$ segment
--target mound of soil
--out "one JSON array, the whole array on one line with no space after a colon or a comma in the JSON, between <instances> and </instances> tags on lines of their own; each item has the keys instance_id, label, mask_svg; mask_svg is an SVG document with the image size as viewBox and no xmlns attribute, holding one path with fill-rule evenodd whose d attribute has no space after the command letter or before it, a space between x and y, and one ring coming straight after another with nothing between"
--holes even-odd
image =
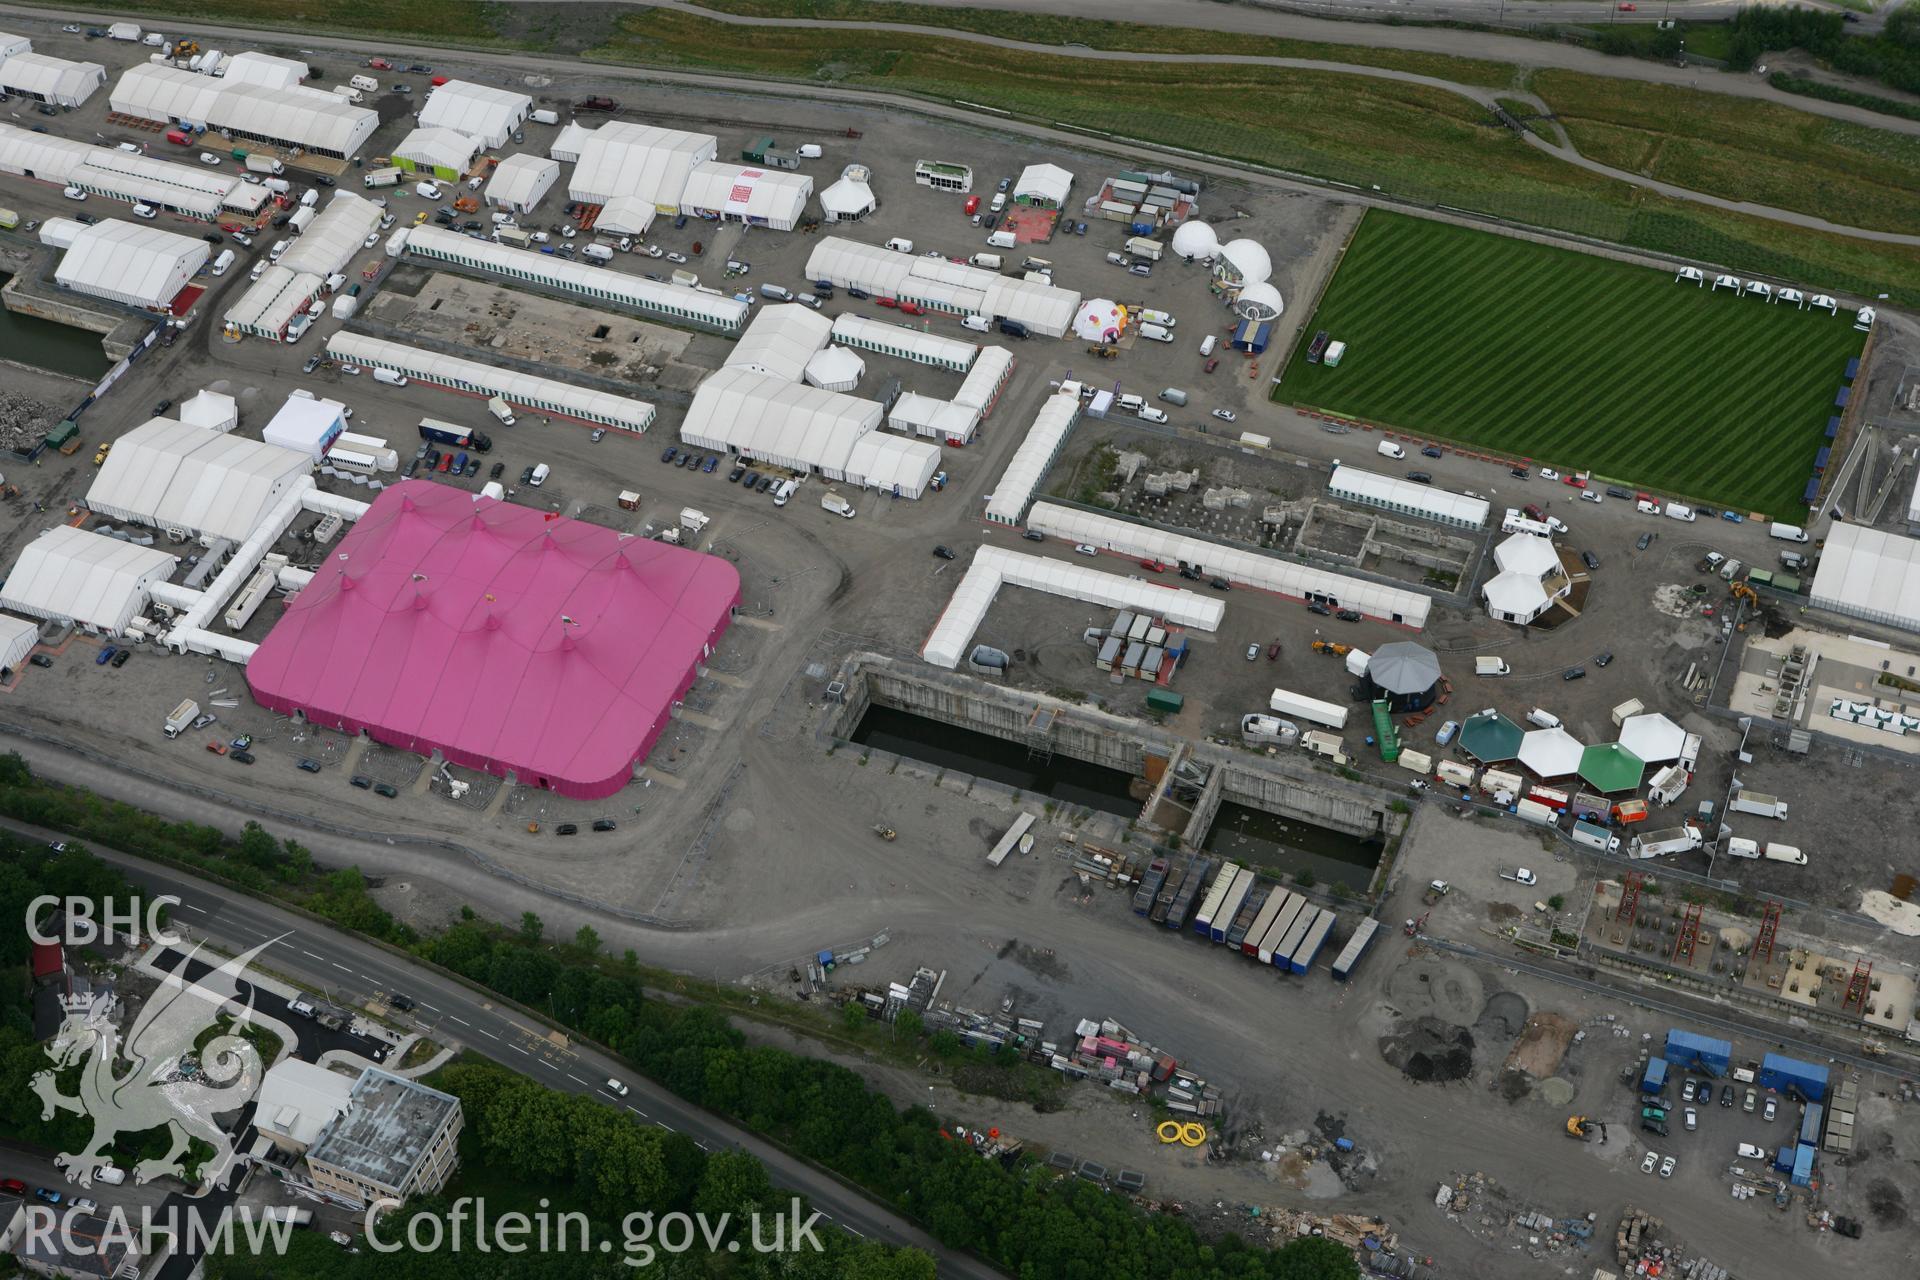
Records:
<instances>
[{"instance_id":1,"label":"mound of soil","mask_svg":"<svg viewBox=\"0 0 1920 1280\"><path fill-rule=\"evenodd\" d=\"M1430 1017L1423 1017L1403 1024L1394 1032L1380 1039L1380 1050L1385 1060L1411 1080L1420 1083L1448 1083L1469 1078L1473 1070L1475 1041L1470 1030Z\"/></svg>"}]
</instances>

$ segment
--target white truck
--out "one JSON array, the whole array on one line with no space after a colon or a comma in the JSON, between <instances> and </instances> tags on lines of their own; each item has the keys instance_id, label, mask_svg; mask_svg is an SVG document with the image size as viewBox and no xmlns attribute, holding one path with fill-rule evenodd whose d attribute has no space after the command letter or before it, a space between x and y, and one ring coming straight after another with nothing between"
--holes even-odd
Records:
<instances>
[{"instance_id":1,"label":"white truck","mask_svg":"<svg viewBox=\"0 0 1920 1280\"><path fill-rule=\"evenodd\" d=\"M1299 726L1279 717L1255 713L1243 716L1241 720L1241 731L1245 742L1251 746L1270 745L1291 746L1298 742L1300 734Z\"/></svg>"},{"instance_id":2,"label":"white truck","mask_svg":"<svg viewBox=\"0 0 1920 1280\"><path fill-rule=\"evenodd\" d=\"M137 23L121 22L112 24L107 30L108 38L116 40L136 42L140 41L143 33L141 28Z\"/></svg>"},{"instance_id":3,"label":"white truck","mask_svg":"<svg viewBox=\"0 0 1920 1280\"><path fill-rule=\"evenodd\" d=\"M833 490L830 489L823 494L821 501L822 508L846 518L852 518L856 515L856 511L846 499Z\"/></svg>"},{"instance_id":4,"label":"white truck","mask_svg":"<svg viewBox=\"0 0 1920 1280\"><path fill-rule=\"evenodd\" d=\"M245 160L245 167L248 172L278 176L284 173L284 165L281 161L270 156L258 153L249 153Z\"/></svg>"},{"instance_id":5,"label":"white truck","mask_svg":"<svg viewBox=\"0 0 1920 1280\"><path fill-rule=\"evenodd\" d=\"M200 715L200 707L196 701L188 699L182 701L165 720L164 733L167 738L175 738L184 730Z\"/></svg>"},{"instance_id":6,"label":"white truck","mask_svg":"<svg viewBox=\"0 0 1920 1280\"><path fill-rule=\"evenodd\" d=\"M1771 795L1739 789L1734 795L1728 807L1731 812L1745 813L1784 821L1788 815L1788 804Z\"/></svg>"},{"instance_id":7,"label":"white truck","mask_svg":"<svg viewBox=\"0 0 1920 1280\"><path fill-rule=\"evenodd\" d=\"M1125 243L1126 250L1135 257L1154 262L1160 261L1165 250L1161 243L1150 238L1137 236L1128 239Z\"/></svg>"},{"instance_id":8,"label":"white truck","mask_svg":"<svg viewBox=\"0 0 1920 1280\"><path fill-rule=\"evenodd\" d=\"M1703 843L1702 833L1694 826L1685 825L1675 828L1644 832L1634 835L1630 845L1630 855L1637 859L1646 859L1691 851L1700 848Z\"/></svg>"},{"instance_id":9,"label":"white truck","mask_svg":"<svg viewBox=\"0 0 1920 1280\"><path fill-rule=\"evenodd\" d=\"M531 112L529 119L534 123L551 126L559 124L560 120L558 113L550 109L537 109Z\"/></svg>"},{"instance_id":10,"label":"white truck","mask_svg":"<svg viewBox=\"0 0 1920 1280\"><path fill-rule=\"evenodd\" d=\"M1667 805L1675 802L1686 789L1690 781L1688 771L1676 764L1661 769L1653 778L1648 795L1649 800L1657 804Z\"/></svg>"},{"instance_id":11,"label":"white truck","mask_svg":"<svg viewBox=\"0 0 1920 1280\"><path fill-rule=\"evenodd\" d=\"M614 255L614 250L610 245L600 243L586 245L582 252L582 256L593 261L605 263L611 260Z\"/></svg>"},{"instance_id":12,"label":"white truck","mask_svg":"<svg viewBox=\"0 0 1920 1280\"><path fill-rule=\"evenodd\" d=\"M1481 677L1498 677L1510 674L1511 668L1504 658L1484 656L1475 656L1475 675Z\"/></svg>"},{"instance_id":13,"label":"white truck","mask_svg":"<svg viewBox=\"0 0 1920 1280\"><path fill-rule=\"evenodd\" d=\"M496 395L489 399L487 406L489 413L505 426L513 426L516 419L508 403L503 397Z\"/></svg>"},{"instance_id":14,"label":"white truck","mask_svg":"<svg viewBox=\"0 0 1920 1280\"><path fill-rule=\"evenodd\" d=\"M1808 861L1807 855L1798 848L1783 844L1770 842L1764 846L1763 855L1764 859L1797 865L1806 865Z\"/></svg>"},{"instance_id":15,"label":"white truck","mask_svg":"<svg viewBox=\"0 0 1920 1280\"><path fill-rule=\"evenodd\" d=\"M1570 834L1574 843L1604 852L1618 853L1621 843L1620 838L1604 827L1577 819Z\"/></svg>"},{"instance_id":16,"label":"white truck","mask_svg":"<svg viewBox=\"0 0 1920 1280\"><path fill-rule=\"evenodd\" d=\"M363 174L363 185L367 188L380 188L398 185L403 175L401 170L396 167L385 167Z\"/></svg>"}]
</instances>

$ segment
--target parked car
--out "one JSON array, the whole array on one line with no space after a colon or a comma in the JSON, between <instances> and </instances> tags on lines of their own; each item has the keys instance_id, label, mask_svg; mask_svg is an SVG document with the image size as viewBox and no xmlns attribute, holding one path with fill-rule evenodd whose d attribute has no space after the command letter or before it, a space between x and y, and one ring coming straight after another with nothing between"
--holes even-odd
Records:
<instances>
[{"instance_id":1,"label":"parked car","mask_svg":"<svg viewBox=\"0 0 1920 1280\"><path fill-rule=\"evenodd\" d=\"M1659 1175L1663 1178L1670 1178L1677 1166L1677 1162L1674 1156L1669 1155L1664 1158L1659 1169Z\"/></svg>"},{"instance_id":2,"label":"parked car","mask_svg":"<svg viewBox=\"0 0 1920 1280\"><path fill-rule=\"evenodd\" d=\"M100 650L95 659L96 665L104 665L110 661L117 650L113 645L106 645Z\"/></svg>"},{"instance_id":3,"label":"parked car","mask_svg":"<svg viewBox=\"0 0 1920 1280\"><path fill-rule=\"evenodd\" d=\"M1331 616L1332 610L1324 604L1316 601L1311 601L1307 603L1308 612L1321 616Z\"/></svg>"},{"instance_id":4,"label":"parked car","mask_svg":"<svg viewBox=\"0 0 1920 1280\"><path fill-rule=\"evenodd\" d=\"M745 466L737 464L730 469L727 478L728 482L733 483L738 483L745 473Z\"/></svg>"},{"instance_id":5,"label":"parked car","mask_svg":"<svg viewBox=\"0 0 1920 1280\"><path fill-rule=\"evenodd\" d=\"M946 561L951 561L955 559L955 553L948 547L944 545L936 545L933 549L933 555L936 557Z\"/></svg>"},{"instance_id":6,"label":"parked car","mask_svg":"<svg viewBox=\"0 0 1920 1280\"><path fill-rule=\"evenodd\" d=\"M311 773L319 773L321 769L320 763L310 758L301 758L297 763L297 768L303 771Z\"/></svg>"},{"instance_id":7,"label":"parked car","mask_svg":"<svg viewBox=\"0 0 1920 1280\"><path fill-rule=\"evenodd\" d=\"M1762 1112L1763 1121L1771 1122L1776 1118L1777 1110L1777 1099L1769 1095L1765 1100Z\"/></svg>"},{"instance_id":8,"label":"parked car","mask_svg":"<svg viewBox=\"0 0 1920 1280\"><path fill-rule=\"evenodd\" d=\"M1429 484L1433 483L1433 478L1431 474L1423 471L1414 471L1408 473L1407 479L1412 482L1424 484Z\"/></svg>"},{"instance_id":9,"label":"parked car","mask_svg":"<svg viewBox=\"0 0 1920 1280\"><path fill-rule=\"evenodd\" d=\"M250 765L255 763L255 756L247 749L234 750L229 753L229 758L242 765Z\"/></svg>"},{"instance_id":10,"label":"parked car","mask_svg":"<svg viewBox=\"0 0 1920 1280\"><path fill-rule=\"evenodd\" d=\"M1754 1112L1757 1100L1757 1091L1749 1086L1745 1091L1742 1107L1743 1112L1750 1114ZM1732 1085L1727 1085L1722 1100L1722 1106L1732 1107Z\"/></svg>"},{"instance_id":11,"label":"parked car","mask_svg":"<svg viewBox=\"0 0 1920 1280\"><path fill-rule=\"evenodd\" d=\"M1422 455L1431 458L1438 459L1443 457L1443 451L1438 447L1433 445L1423 446L1421 451Z\"/></svg>"},{"instance_id":12,"label":"parked car","mask_svg":"<svg viewBox=\"0 0 1920 1280\"><path fill-rule=\"evenodd\" d=\"M124 666L131 656L131 649L120 649L114 655L110 665L111 667L116 669Z\"/></svg>"},{"instance_id":13,"label":"parked car","mask_svg":"<svg viewBox=\"0 0 1920 1280\"><path fill-rule=\"evenodd\" d=\"M1609 649L1608 651L1603 651L1594 657L1593 662L1595 666L1603 669L1609 665L1613 660L1613 655Z\"/></svg>"},{"instance_id":14,"label":"parked car","mask_svg":"<svg viewBox=\"0 0 1920 1280\"><path fill-rule=\"evenodd\" d=\"M1458 722L1453 720L1447 720L1440 728L1436 735L1436 745L1444 747L1449 744L1457 733L1459 728Z\"/></svg>"},{"instance_id":15,"label":"parked car","mask_svg":"<svg viewBox=\"0 0 1920 1280\"><path fill-rule=\"evenodd\" d=\"M353 775L350 779L350 785L359 789L370 789L372 786L372 780L364 775Z\"/></svg>"},{"instance_id":16,"label":"parked car","mask_svg":"<svg viewBox=\"0 0 1920 1280\"><path fill-rule=\"evenodd\" d=\"M1581 555L1582 562L1589 571L1597 571L1600 566L1600 562L1597 556L1589 550L1582 550Z\"/></svg>"},{"instance_id":17,"label":"parked car","mask_svg":"<svg viewBox=\"0 0 1920 1280\"><path fill-rule=\"evenodd\" d=\"M664 463L673 463L678 456L679 450L674 446L668 446L663 452L660 460Z\"/></svg>"},{"instance_id":18,"label":"parked car","mask_svg":"<svg viewBox=\"0 0 1920 1280\"><path fill-rule=\"evenodd\" d=\"M1698 1130L1698 1118L1696 1108L1689 1106L1684 1109L1684 1118L1685 1128L1690 1131Z\"/></svg>"},{"instance_id":19,"label":"parked car","mask_svg":"<svg viewBox=\"0 0 1920 1280\"><path fill-rule=\"evenodd\" d=\"M1648 1150L1641 1166L1641 1172L1651 1175L1655 1170L1660 1159L1658 1153Z\"/></svg>"},{"instance_id":20,"label":"parked car","mask_svg":"<svg viewBox=\"0 0 1920 1280\"><path fill-rule=\"evenodd\" d=\"M1530 473L1528 469L1523 467L1514 467L1510 469L1510 475L1518 479L1525 480L1530 479Z\"/></svg>"},{"instance_id":21,"label":"parked car","mask_svg":"<svg viewBox=\"0 0 1920 1280\"><path fill-rule=\"evenodd\" d=\"M1574 666L1563 671L1562 679L1565 683L1585 678L1586 673L1584 666Z\"/></svg>"},{"instance_id":22,"label":"parked car","mask_svg":"<svg viewBox=\"0 0 1920 1280\"><path fill-rule=\"evenodd\" d=\"M1237 416L1233 411L1224 409L1216 409L1210 412L1212 416L1225 422L1232 423L1237 422Z\"/></svg>"},{"instance_id":23,"label":"parked car","mask_svg":"<svg viewBox=\"0 0 1920 1280\"><path fill-rule=\"evenodd\" d=\"M1539 475L1543 480L1552 481L1556 481L1560 479L1560 473L1553 469L1545 467L1539 468Z\"/></svg>"},{"instance_id":24,"label":"parked car","mask_svg":"<svg viewBox=\"0 0 1920 1280\"><path fill-rule=\"evenodd\" d=\"M506 466L505 462L495 462L490 469L489 476L490 480L498 480L503 476Z\"/></svg>"},{"instance_id":25,"label":"parked car","mask_svg":"<svg viewBox=\"0 0 1920 1280\"><path fill-rule=\"evenodd\" d=\"M712 473L716 470L719 459L718 455L709 455L701 466L702 473Z\"/></svg>"},{"instance_id":26,"label":"parked car","mask_svg":"<svg viewBox=\"0 0 1920 1280\"><path fill-rule=\"evenodd\" d=\"M31 664L39 667L50 668L53 664L52 660L47 654L35 653L29 659Z\"/></svg>"},{"instance_id":27,"label":"parked car","mask_svg":"<svg viewBox=\"0 0 1920 1280\"><path fill-rule=\"evenodd\" d=\"M373 791L385 798L397 798L398 790L390 784L382 782L374 784Z\"/></svg>"},{"instance_id":28,"label":"parked car","mask_svg":"<svg viewBox=\"0 0 1920 1280\"><path fill-rule=\"evenodd\" d=\"M1339 620L1356 623L1362 621L1363 616L1360 611L1349 608L1342 608L1335 611L1334 616Z\"/></svg>"},{"instance_id":29,"label":"parked car","mask_svg":"<svg viewBox=\"0 0 1920 1280\"><path fill-rule=\"evenodd\" d=\"M1652 532L1642 533L1636 541L1636 549L1643 551L1649 547L1654 536Z\"/></svg>"},{"instance_id":30,"label":"parked car","mask_svg":"<svg viewBox=\"0 0 1920 1280\"><path fill-rule=\"evenodd\" d=\"M1268 661L1276 661L1282 652L1282 642L1279 640L1275 640L1268 646L1267 653Z\"/></svg>"},{"instance_id":31,"label":"parked car","mask_svg":"<svg viewBox=\"0 0 1920 1280\"><path fill-rule=\"evenodd\" d=\"M1045 535L1036 530L1030 529L1025 529L1021 535L1024 540L1035 542L1041 542L1045 540Z\"/></svg>"},{"instance_id":32,"label":"parked car","mask_svg":"<svg viewBox=\"0 0 1920 1280\"><path fill-rule=\"evenodd\" d=\"M606 832L615 830L617 825L614 820L606 818L595 819L592 825L592 830L596 832Z\"/></svg>"},{"instance_id":33,"label":"parked car","mask_svg":"<svg viewBox=\"0 0 1920 1280\"><path fill-rule=\"evenodd\" d=\"M1087 556L1098 556L1098 549L1090 544L1081 543L1075 545L1073 549L1075 553Z\"/></svg>"},{"instance_id":34,"label":"parked car","mask_svg":"<svg viewBox=\"0 0 1920 1280\"><path fill-rule=\"evenodd\" d=\"M1248 645L1245 651L1245 657L1247 661L1252 662L1257 661L1260 655L1260 645L1256 642Z\"/></svg>"},{"instance_id":35,"label":"parked car","mask_svg":"<svg viewBox=\"0 0 1920 1280\"><path fill-rule=\"evenodd\" d=\"M555 834L561 836L569 836L577 833L578 829L578 825L570 822L559 824L555 829Z\"/></svg>"}]
</instances>

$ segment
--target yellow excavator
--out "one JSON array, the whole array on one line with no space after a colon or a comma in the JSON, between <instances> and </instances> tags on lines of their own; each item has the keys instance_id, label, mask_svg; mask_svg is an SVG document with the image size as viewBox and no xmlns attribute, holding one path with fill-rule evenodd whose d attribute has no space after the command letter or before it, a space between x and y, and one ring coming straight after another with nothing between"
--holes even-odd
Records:
<instances>
[{"instance_id":1,"label":"yellow excavator","mask_svg":"<svg viewBox=\"0 0 1920 1280\"><path fill-rule=\"evenodd\" d=\"M1604 1143L1606 1135L1605 1122L1592 1120L1587 1117L1575 1115L1567 1118L1565 1129L1567 1137L1580 1141L1590 1141L1594 1133L1598 1131Z\"/></svg>"},{"instance_id":2,"label":"yellow excavator","mask_svg":"<svg viewBox=\"0 0 1920 1280\"><path fill-rule=\"evenodd\" d=\"M1758 598L1756 590L1746 582L1733 582L1730 587L1730 599L1737 601L1742 601L1752 608L1758 609Z\"/></svg>"},{"instance_id":3,"label":"yellow excavator","mask_svg":"<svg viewBox=\"0 0 1920 1280\"><path fill-rule=\"evenodd\" d=\"M1343 643L1323 640L1318 640L1311 642L1313 651L1335 657L1344 657L1350 650L1350 646Z\"/></svg>"}]
</instances>

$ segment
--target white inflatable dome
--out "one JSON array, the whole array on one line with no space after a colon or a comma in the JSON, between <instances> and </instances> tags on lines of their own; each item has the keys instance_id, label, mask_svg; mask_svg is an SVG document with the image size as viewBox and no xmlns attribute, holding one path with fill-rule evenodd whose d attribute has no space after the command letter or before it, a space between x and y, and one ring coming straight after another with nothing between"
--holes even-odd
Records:
<instances>
[{"instance_id":1,"label":"white inflatable dome","mask_svg":"<svg viewBox=\"0 0 1920 1280\"><path fill-rule=\"evenodd\" d=\"M1272 268L1269 254L1261 245L1251 239L1241 238L1227 243L1222 250L1222 256L1238 275L1243 284L1264 283L1271 276Z\"/></svg>"},{"instance_id":2,"label":"white inflatable dome","mask_svg":"<svg viewBox=\"0 0 1920 1280\"><path fill-rule=\"evenodd\" d=\"M1219 246L1218 238L1212 226L1203 222L1189 221L1176 228L1171 243L1173 254L1190 260L1209 257L1215 255Z\"/></svg>"},{"instance_id":3,"label":"white inflatable dome","mask_svg":"<svg viewBox=\"0 0 1920 1280\"><path fill-rule=\"evenodd\" d=\"M1245 287L1240 293L1234 304L1234 310L1245 319L1256 321L1270 321L1276 319L1283 313L1284 305L1279 291L1268 282L1263 281Z\"/></svg>"},{"instance_id":4,"label":"white inflatable dome","mask_svg":"<svg viewBox=\"0 0 1920 1280\"><path fill-rule=\"evenodd\" d=\"M1110 299L1096 298L1083 303L1076 316L1074 328L1077 337L1092 342L1116 342L1125 329L1128 319L1124 308Z\"/></svg>"}]
</instances>

